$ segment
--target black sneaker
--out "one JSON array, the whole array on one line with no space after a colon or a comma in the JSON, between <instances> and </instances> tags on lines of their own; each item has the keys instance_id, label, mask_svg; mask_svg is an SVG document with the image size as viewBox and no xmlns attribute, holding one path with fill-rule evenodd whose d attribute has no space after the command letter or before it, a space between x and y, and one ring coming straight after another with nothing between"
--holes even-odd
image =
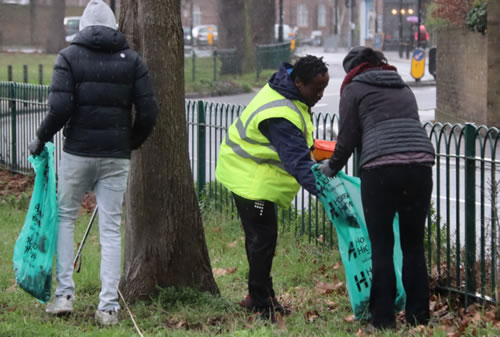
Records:
<instances>
[{"instance_id":1,"label":"black sneaker","mask_svg":"<svg viewBox=\"0 0 500 337\"><path fill-rule=\"evenodd\" d=\"M280 303L276 297L269 298L271 302L269 306L259 307L253 304L249 293L247 296L240 301L240 306L241 306L249 311L254 312L269 312L273 314L276 312L284 315L288 315L292 313L291 309L284 306Z\"/></svg>"},{"instance_id":2,"label":"black sneaker","mask_svg":"<svg viewBox=\"0 0 500 337\"><path fill-rule=\"evenodd\" d=\"M276 297L272 297L271 300L272 305L275 312L281 313L283 315L290 315L292 312L293 311L289 308L281 304Z\"/></svg>"}]
</instances>

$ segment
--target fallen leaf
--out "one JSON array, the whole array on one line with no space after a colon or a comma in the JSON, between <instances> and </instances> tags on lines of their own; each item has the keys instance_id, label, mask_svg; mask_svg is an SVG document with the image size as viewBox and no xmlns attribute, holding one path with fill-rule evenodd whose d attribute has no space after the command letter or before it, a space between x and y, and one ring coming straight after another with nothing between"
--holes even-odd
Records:
<instances>
[{"instance_id":1,"label":"fallen leaf","mask_svg":"<svg viewBox=\"0 0 500 337\"><path fill-rule=\"evenodd\" d=\"M337 262L333 267L334 270L338 270L340 267L340 262Z\"/></svg>"},{"instance_id":2,"label":"fallen leaf","mask_svg":"<svg viewBox=\"0 0 500 337\"><path fill-rule=\"evenodd\" d=\"M15 311L16 310L16 306L13 306L9 308L8 311L11 312Z\"/></svg>"},{"instance_id":3,"label":"fallen leaf","mask_svg":"<svg viewBox=\"0 0 500 337\"><path fill-rule=\"evenodd\" d=\"M357 336L362 337L366 337L366 334L362 328L359 328L356 334Z\"/></svg>"},{"instance_id":4,"label":"fallen leaf","mask_svg":"<svg viewBox=\"0 0 500 337\"><path fill-rule=\"evenodd\" d=\"M235 240L235 241L228 244L226 245L230 248L235 248L237 246L238 240Z\"/></svg>"},{"instance_id":5,"label":"fallen leaf","mask_svg":"<svg viewBox=\"0 0 500 337\"><path fill-rule=\"evenodd\" d=\"M348 323L354 322L355 318L355 317L352 313L351 315L344 317L344 319L343 320Z\"/></svg>"},{"instance_id":6,"label":"fallen leaf","mask_svg":"<svg viewBox=\"0 0 500 337\"><path fill-rule=\"evenodd\" d=\"M17 284L18 283L14 283L11 287L7 288L6 291L8 293L14 292L16 290Z\"/></svg>"},{"instance_id":7,"label":"fallen leaf","mask_svg":"<svg viewBox=\"0 0 500 337\"><path fill-rule=\"evenodd\" d=\"M176 325L176 328L182 328L185 324L186 322L184 320L180 320Z\"/></svg>"},{"instance_id":8,"label":"fallen leaf","mask_svg":"<svg viewBox=\"0 0 500 337\"><path fill-rule=\"evenodd\" d=\"M282 315L278 313L278 314L275 315L277 326L279 330L287 331L287 327L284 319Z\"/></svg>"},{"instance_id":9,"label":"fallen leaf","mask_svg":"<svg viewBox=\"0 0 500 337\"><path fill-rule=\"evenodd\" d=\"M320 235L317 239L318 242L323 243L324 239L323 240L323 235Z\"/></svg>"},{"instance_id":10,"label":"fallen leaf","mask_svg":"<svg viewBox=\"0 0 500 337\"><path fill-rule=\"evenodd\" d=\"M471 321L474 323L478 323L477 322L481 321L481 314L480 312L476 312L472 318L471 317Z\"/></svg>"},{"instance_id":11,"label":"fallen leaf","mask_svg":"<svg viewBox=\"0 0 500 337\"><path fill-rule=\"evenodd\" d=\"M344 283L342 282L331 283L323 282L317 282L316 285L316 291L321 294L329 294L336 290L340 289L344 287Z\"/></svg>"},{"instance_id":12,"label":"fallen leaf","mask_svg":"<svg viewBox=\"0 0 500 337\"><path fill-rule=\"evenodd\" d=\"M437 328L439 329L446 333L449 333L454 332L454 327L447 325L441 325Z\"/></svg>"},{"instance_id":13,"label":"fallen leaf","mask_svg":"<svg viewBox=\"0 0 500 337\"><path fill-rule=\"evenodd\" d=\"M234 268L213 268L213 273L217 276L221 276L229 274L232 274L236 272L237 268L236 267Z\"/></svg>"},{"instance_id":14,"label":"fallen leaf","mask_svg":"<svg viewBox=\"0 0 500 337\"><path fill-rule=\"evenodd\" d=\"M332 301L326 301L327 306L329 311L333 311L338 307L337 303L336 303Z\"/></svg>"},{"instance_id":15,"label":"fallen leaf","mask_svg":"<svg viewBox=\"0 0 500 337\"><path fill-rule=\"evenodd\" d=\"M214 326L225 322L225 318L222 316L218 316L216 317L212 317L207 320L207 325L212 326Z\"/></svg>"},{"instance_id":16,"label":"fallen leaf","mask_svg":"<svg viewBox=\"0 0 500 337\"><path fill-rule=\"evenodd\" d=\"M319 313L316 311L307 311L305 315L307 320L311 323L313 323L318 317L319 319Z\"/></svg>"},{"instance_id":17,"label":"fallen leaf","mask_svg":"<svg viewBox=\"0 0 500 337\"><path fill-rule=\"evenodd\" d=\"M328 294L332 293L335 289L335 285L333 283L321 282L317 282L316 285L316 291L321 294Z\"/></svg>"},{"instance_id":18,"label":"fallen leaf","mask_svg":"<svg viewBox=\"0 0 500 337\"><path fill-rule=\"evenodd\" d=\"M486 319L489 321L494 321L496 320L495 315L495 313L492 309L491 311L487 311L485 314Z\"/></svg>"}]
</instances>

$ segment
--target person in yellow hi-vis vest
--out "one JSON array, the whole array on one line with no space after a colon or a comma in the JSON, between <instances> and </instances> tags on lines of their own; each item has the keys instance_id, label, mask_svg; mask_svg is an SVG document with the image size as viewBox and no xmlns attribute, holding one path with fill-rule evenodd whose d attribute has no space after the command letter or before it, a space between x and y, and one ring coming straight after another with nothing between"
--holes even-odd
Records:
<instances>
[{"instance_id":1,"label":"person in yellow hi-vis vest","mask_svg":"<svg viewBox=\"0 0 500 337\"><path fill-rule=\"evenodd\" d=\"M242 300L241 305L250 311L260 313L262 318L274 320L274 312L285 314L291 312L278 302L272 285L271 270L277 239L276 205L287 209L301 186L314 195L317 194L314 177L311 168L314 163L310 154L313 144L313 127L311 109L322 97L329 80L328 68L323 59L308 55L299 59L293 66L286 63L281 64L279 71L273 74L267 83L252 100L239 117L230 127L221 146L216 169L216 179L231 191L245 232L245 245L249 266L248 295Z\"/></svg>"}]
</instances>

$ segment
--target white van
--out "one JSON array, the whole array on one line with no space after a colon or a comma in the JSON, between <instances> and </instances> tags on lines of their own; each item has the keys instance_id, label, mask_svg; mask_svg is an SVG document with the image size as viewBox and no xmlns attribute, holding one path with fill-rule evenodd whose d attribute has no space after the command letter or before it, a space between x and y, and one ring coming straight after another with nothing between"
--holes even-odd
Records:
<instances>
[{"instance_id":1,"label":"white van","mask_svg":"<svg viewBox=\"0 0 500 337\"><path fill-rule=\"evenodd\" d=\"M294 37L295 36L294 31L289 25L285 24L283 24L283 38L285 41L288 40L292 40ZM279 37L279 24L275 24L274 29L275 33L274 35L275 41L278 41Z\"/></svg>"},{"instance_id":2,"label":"white van","mask_svg":"<svg viewBox=\"0 0 500 337\"><path fill-rule=\"evenodd\" d=\"M71 16L69 17L65 17L64 20L65 40L67 43L71 43L76 34L79 30L80 16Z\"/></svg>"}]
</instances>

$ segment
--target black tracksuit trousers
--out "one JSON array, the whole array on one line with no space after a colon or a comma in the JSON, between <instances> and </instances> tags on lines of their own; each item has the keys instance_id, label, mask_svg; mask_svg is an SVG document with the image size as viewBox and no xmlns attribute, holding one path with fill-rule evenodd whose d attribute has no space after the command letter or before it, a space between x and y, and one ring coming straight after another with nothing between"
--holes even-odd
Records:
<instances>
[{"instance_id":1,"label":"black tracksuit trousers","mask_svg":"<svg viewBox=\"0 0 500 337\"><path fill-rule=\"evenodd\" d=\"M399 215L400 240L403 258L402 278L407 297L406 302L406 319L409 324L426 324L429 319L429 290L428 277L424 252L424 241L425 223L429 208L432 189L432 174L431 167L422 165L389 165L360 170L362 200L365 218L371 242L373 277L370 298L370 310L373 325L378 328L386 328L394 326L395 321L394 312L394 304L396 293L396 280L393 261L393 250L394 244L393 221L396 211Z\"/></svg>"},{"instance_id":2,"label":"black tracksuit trousers","mask_svg":"<svg viewBox=\"0 0 500 337\"><path fill-rule=\"evenodd\" d=\"M234 200L242 223L245 234L245 246L249 265L248 288L252 304L257 308L266 308L272 306L271 300L275 295L273 288L271 273L272 263L275 252L277 241L277 220L275 208L275 204L269 201L258 201L246 199L233 193Z\"/></svg>"}]
</instances>

